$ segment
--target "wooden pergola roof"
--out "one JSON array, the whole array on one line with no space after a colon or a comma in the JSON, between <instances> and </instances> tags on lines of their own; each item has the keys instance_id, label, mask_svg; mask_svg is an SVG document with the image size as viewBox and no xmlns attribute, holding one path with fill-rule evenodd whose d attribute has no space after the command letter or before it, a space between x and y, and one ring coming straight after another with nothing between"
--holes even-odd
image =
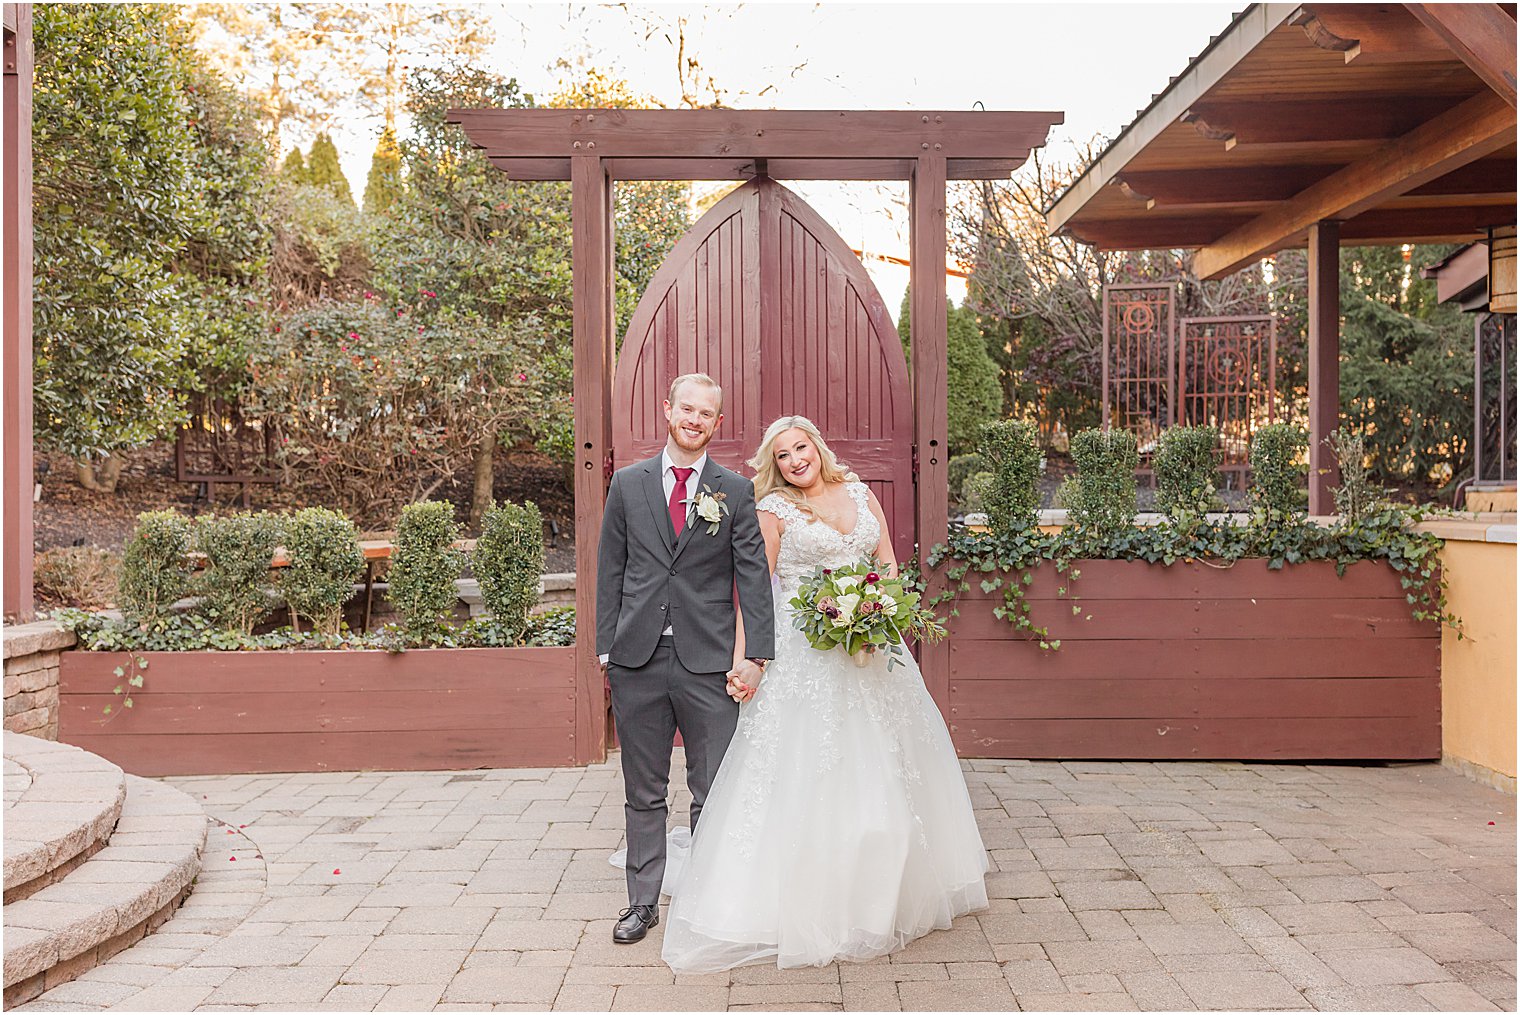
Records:
<instances>
[{"instance_id":1,"label":"wooden pergola roof","mask_svg":"<svg viewBox=\"0 0 1520 1015\"><path fill-rule=\"evenodd\" d=\"M1349 244L1462 241L1483 237L1489 228L1516 223L1515 5L1511 4L1256 4L1246 9L1112 142L1099 158L1046 212L1049 228L1105 249L1201 248L1194 266L1201 277L1221 277L1281 248L1305 245L1309 226L1320 221L1338 221L1340 240Z\"/></svg>"}]
</instances>

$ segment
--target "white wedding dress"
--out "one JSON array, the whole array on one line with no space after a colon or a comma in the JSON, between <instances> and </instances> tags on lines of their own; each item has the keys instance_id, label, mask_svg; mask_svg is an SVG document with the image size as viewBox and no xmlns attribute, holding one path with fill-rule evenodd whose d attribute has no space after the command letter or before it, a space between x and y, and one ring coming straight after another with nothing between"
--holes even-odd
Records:
<instances>
[{"instance_id":1,"label":"white wedding dress","mask_svg":"<svg viewBox=\"0 0 1520 1015\"><path fill-rule=\"evenodd\" d=\"M752 700L742 705L736 732L710 791L668 912L662 958L678 972L707 972L767 961L789 967L875 959L988 903L983 879L988 863L961 769L947 730L911 655L904 651L890 669L880 651L862 668L841 650L815 651L791 622L790 599L814 568L853 564L874 551L881 533L862 483L851 482L849 491L857 506L857 524L847 536L820 521L810 521L786 499L773 493L756 505L786 523L776 566L776 654Z\"/></svg>"}]
</instances>

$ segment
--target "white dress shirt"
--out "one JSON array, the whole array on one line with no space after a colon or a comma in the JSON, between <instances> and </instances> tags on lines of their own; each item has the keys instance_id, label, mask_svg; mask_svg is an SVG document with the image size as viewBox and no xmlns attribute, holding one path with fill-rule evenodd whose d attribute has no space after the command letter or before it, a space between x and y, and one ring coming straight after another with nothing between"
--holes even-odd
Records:
<instances>
[{"instance_id":1,"label":"white dress shirt","mask_svg":"<svg viewBox=\"0 0 1520 1015\"><path fill-rule=\"evenodd\" d=\"M662 453L661 459L663 491L668 505L677 481L674 471L675 465L670 458L667 447ZM684 499L689 499L694 496L708 457L705 452L690 466L693 470L687 477ZM669 636L673 634L673 627L667 626L662 632L662 636Z\"/></svg>"},{"instance_id":2,"label":"white dress shirt","mask_svg":"<svg viewBox=\"0 0 1520 1015\"><path fill-rule=\"evenodd\" d=\"M668 505L677 481L673 470L675 466L669 455L667 447L661 454L662 484L666 504ZM705 452L689 467L693 469L686 482L684 499L690 499L695 493L698 487L698 481L705 468L708 456ZM662 632L662 636L673 635L673 627L667 626ZM598 658L604 664L609 660L605 654Z\"/></svg>"}]
</instances>

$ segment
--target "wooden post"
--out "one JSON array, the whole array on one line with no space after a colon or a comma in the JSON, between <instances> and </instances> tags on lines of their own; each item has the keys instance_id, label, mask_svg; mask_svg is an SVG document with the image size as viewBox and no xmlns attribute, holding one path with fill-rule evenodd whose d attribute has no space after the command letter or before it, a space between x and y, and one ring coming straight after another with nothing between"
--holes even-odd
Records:
<instances>
[{"instance_id":1,"label":"wooden post","mask_svg":"<svg viewBox=\"0 0 1520 1015\"><path fill-rule=\"evenodd\" d=\"M947 370L946 223L947 160L938 154L917 157L910 193L911 375L914 397L914 436L917 465L916 532L921 562L935 545L948 538ZM919 660L927 687L948 721L949 669L948 643L922 646ZM937 591L938 576L930 576L932 592Z\"/></svg>"},{"instance_id":2,"label":"wooden post","mask_svg":"<svg viewBox=\"0 0 1520 1015\"><path fill-rule=\"evenodd\" d=\"M6 619L28 622L34 615L33 567L32 290L32 166L31 143L33 61L31 3L4 4L3 102L4 106L3 171L4 232L3 237L3 447L3 589L0 594Z\"/></svg>"},{"instance_id":3,"label":"wooden post","mask_svg":"<svg viewBox=\"0 0 1520 1015\"><path fill-rule=\"evenodd\" d=\"M1339 375L1340 334L1340 277L1339 222L1319 221L1310 227L1308 237L1308 368L1310 431L1309 466L1309 513L1313 515L1331 514L1334 509L1331 488L1340 482L1335 457L1324 440L1339 424L1340 408Z\"/></svg>"},{"instance_id":4,"label":"wooden post","mask_svg":"<svg viewBox=\"0 0 1520 1015\"><path fill-rule=\"evenodd\" d=\"M613 185L601 157L577 156L571 160L572 218L573 321L576 543L576 662L575 753L578 765L606 759L606 702L603 676L595 650L596 582L597 548L604 509L612 449L610 423L613 357Z\"/></svg>"}]
</instances>

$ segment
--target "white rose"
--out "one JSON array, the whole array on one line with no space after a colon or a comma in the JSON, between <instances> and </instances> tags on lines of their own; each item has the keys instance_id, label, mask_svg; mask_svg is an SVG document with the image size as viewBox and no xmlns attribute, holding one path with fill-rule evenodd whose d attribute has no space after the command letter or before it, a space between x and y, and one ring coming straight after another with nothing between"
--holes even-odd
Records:
<instances>
[{"instance_id":1,"label":"white rose","mask_svg":"<svg viewBox=\"0 0 1520 1015\"><path fill-rule=\"evenodd\" d=\"M858 594L848 594L837 598L836 603L840 611L840 616L832 621L834 627L844 627L849 625L861 598Z\"/></svg>"},{"instance_id":2,"label":"white rose","mask_svg":"<svg viewBox=\"0 0 1520 1015\"><path fill-rule=\"evenodd\" d=\"M878 598L883 607L882 611L885 616L894 617L897 615L899 608L897 601L888 594L881 593Z\"/></svg>"},{"instance_id":3,"label":"white rose","mask_svg":"<svg viewBox=\"0 0 1520 1015\"><path fill-rule=\"evenodd\" d=\"M835 586L844 592L858 586L860 582L859 577L840 577L835 579Z\"/></svg>"},{"instance_id":4,"label":"white rose","mask_svg":"<svg viewBox=\"0 0 1520 1015\"><path fill-rule=\"evenodd\" d=\"M721 521L721 504L713 497L701 497L697 503L697 513L705 522L714 523Z\"/></svg>"}]
</instances>

